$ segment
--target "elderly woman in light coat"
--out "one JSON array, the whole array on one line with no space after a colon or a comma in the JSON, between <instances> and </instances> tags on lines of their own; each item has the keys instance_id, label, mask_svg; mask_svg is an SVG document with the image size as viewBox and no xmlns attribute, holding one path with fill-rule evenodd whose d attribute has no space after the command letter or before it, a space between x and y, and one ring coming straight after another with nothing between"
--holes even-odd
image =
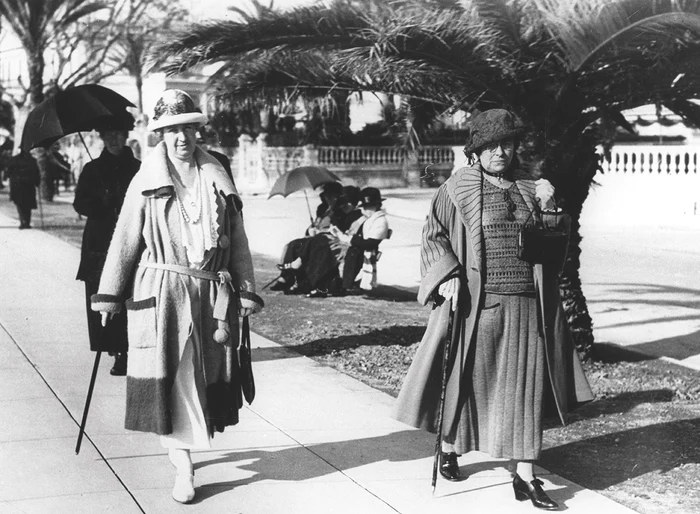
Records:
<instances>
[{"instance_id":1,"label":"elderly woman in light coat","mask_svg":"<svg viewBox=\"0 0 700 514\"><path fill-rule=\"evenodd\" d=\"M452 342L446 365L444 412L441 439L440 472L444 478L454 481L463 479L457 460L458 455L474 450L515 461L514 493L517 500L530 500L536 508L553 510L559 507L543 490L542 483L533 473L533 463L541 453L543 418L546 412L556 413L563 424L568 409L593 397L570 337L558 289L558 268L519 260L517 242L520 229L532 218L560 219L553 201L553 188L545 179L536 181L519 169L515 152L525 129L520 120L507 110L492 109L475 116L470 123L470 132L465 150L473 164L457 171L436 192L422 236L420 303L434 303L428 326L397 400L397 418L416 427L437 432L446 340ZM453 316L452 332L448 334L449 317Z\"/></svg>"},{"instance_id":2,"label":"elderly woman in light coat","mask_svg":"<svg viewBox=\"0 0 700 514\"><path fill-rule=\"evenodd\" d=\"M252 261L240 211L242 204L231 180L218 161L196 146L196 129L207 120L195 107L191 98L181 90L166 90L158 101L149 129L159 132L163 139L147 157L129 187L108 253L97 294L92 297L92 309L103 313L104 320L125 306L127 311L130 352L127 373L126 429L158 433L177 472L172 497L183 504L194 499L193 468L189 450L209 448L213 433L237 423L242 401L238 356L238 319L262 308L262 301L255 293Z\"/></svg>"}]
</instances>

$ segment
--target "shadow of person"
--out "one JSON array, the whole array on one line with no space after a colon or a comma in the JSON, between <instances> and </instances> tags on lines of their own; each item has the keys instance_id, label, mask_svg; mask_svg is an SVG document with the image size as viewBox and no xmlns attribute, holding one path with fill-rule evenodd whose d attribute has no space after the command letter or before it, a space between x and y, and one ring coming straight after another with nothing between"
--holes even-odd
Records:
<instances>
[{"instance_id":1,"label":"shadow of person","mask_svg":"<svg viewBox=\"0 0 700 514\"><path fill-rule=\"evenodd\" d=\"M370 300L384 300L390 302L416 302L417 298L418 288L405 288L380 284L378 284L375 288L370 291L364 292L365 299Z\"/></svg>"},{"instance_id":2,"label":"shadow of person","mask_svg":"<svg viewBox=\"0 0 700 514\"><path fill-rule=\"evenodd\" d=\"M434 435L420 430L405 430L379 436L318 443L292 447L251 449L218 452L218 457L195 463L195 472L211 466L226 464L251 473L248 477L227 481L203 483L197 489L196 503L240 486L247 485L262 481L299 482L325 477L330 478L335 474L351 476L355 473L376 473L377 477L391 476L417 478L425 476L425 488L430 487L432 459L412 466L396 466L397 463L407 463L433 457ZM504 461L481 461L461 467L465 475L504 466ZM372 464L379 464L374 469L358 471L363 467Z\"/></svg>"},{"instance_id":3,"label":"shadow of person","mask_svg":"<svg viewBox=\"0 0 700 514\"><path fill-rule=\"evenodd\" d=\"M410 325L408 326L392 326L359 334L345 335L329 338L318 339L294 346L294 350L306 356L321 356L348 349L354 349L365 346L391 346L395 345L409 347L420 341L426 329L426 325Z\"/></svg>"}]
</instances>

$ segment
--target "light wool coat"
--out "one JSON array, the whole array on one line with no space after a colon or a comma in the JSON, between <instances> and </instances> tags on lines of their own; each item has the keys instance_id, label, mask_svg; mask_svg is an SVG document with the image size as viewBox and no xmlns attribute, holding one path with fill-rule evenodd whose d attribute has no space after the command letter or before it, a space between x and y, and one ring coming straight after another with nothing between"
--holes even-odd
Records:
<instances>
[{"instance_id":1,"label":"light wool coat","mask_svg":"<svg viewBox=\"0 0 700 514\"><path fill-rule=\"evenodd\" d=\"M189 336L193 330L199 330L202 337L202 353L197 357L205 372L196 381L201 394L206 389L207 423L210 434L238 422L238 411L242 404L237 353L238 339L238 303L250 307L254 289L253 267L240 209L241 203L233 183L219 163L198 147L194 155L208 188L214 191L213 215L217 221L218 246L206 252L202 270L212 272L228 270L233 278L232 284L241 295L233 295L225 316L230 326L232 336L225 345L212 340L218 324L214 318L214 307L219 290L215 283L167 271L140 266L139 262L189 266L181 234L181 217L166 159L166 146L161 142L145 160L129 186L104 267L98 294L92 298L92 310L118 312L125 303L128 317L129 354L125 428L164 435L172 432L170 395L175 373ZM199 297L189 297L187 283L198 281Z\"/></svg>"},{"instance_id":2,"label":"light wool coat","mask_svg":"<svg viewBox=\"0 0 700 514\"><path fill-rule=\"evenodd\" d=\"M434 299L439 285L451 276L460 276L462 286L460 294L457 323L462 325L458 347L453 349L453 359L449 368L445 401L443 434L450 433L458 421L457 414L466 400L462 386L469 348L481 310L483 290L483 272L482 194L483 178L478 164L472 167L460 169L441 186L435 196L423 234L421 257L422 279L417 299L424 305ZM571 340L560 297L557 278L558 270L545 269L538 263L533 268L536 294L540 312L540 325L544 327L547 373L560 419L564 423L566 414L574 404L594 399ZM437 430L438 411L442 379L443 352L451 306L448 301L432 309L426 331L406 377L397 401L395 415L401 422L433 432ZM535 182L527 179L514 181L531 212L536 210Z\"/></svg>"}]
</instances>

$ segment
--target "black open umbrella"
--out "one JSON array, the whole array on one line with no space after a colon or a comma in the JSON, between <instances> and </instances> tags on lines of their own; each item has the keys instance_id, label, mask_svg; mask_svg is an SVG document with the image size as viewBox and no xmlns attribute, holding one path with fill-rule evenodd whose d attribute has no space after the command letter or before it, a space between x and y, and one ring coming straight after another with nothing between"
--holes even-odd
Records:
<instances>
[{"instance_id":1,"label":"black open umbrella","mask_svg":"<svg viewBox=\"0 0 700 514\"><path fill-rule=\"evenodd\" d=\"M123 121L126 129L133 127L133 120L129 128L127 107L135 107L133 103L111 89L95 84L87 84L60 91L34 108L29 114L22 134L21 147L26 150L39 147L47 148L57 140L69 134L99 129L101 125L111 120L114 126L114 121Z\"/></svg>"}]
</instances>

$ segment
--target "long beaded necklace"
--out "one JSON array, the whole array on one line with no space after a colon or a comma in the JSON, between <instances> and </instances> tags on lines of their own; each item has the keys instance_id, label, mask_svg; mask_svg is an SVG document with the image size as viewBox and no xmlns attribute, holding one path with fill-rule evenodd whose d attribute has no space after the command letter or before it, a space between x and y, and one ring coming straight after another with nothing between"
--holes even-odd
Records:
<instances>
[{"instance_id":1,"label":"long beaded necklace","mask_svg":"<svg viewBox=\"0 0 700 514\"><path fill-rule=\"evenodd\" d=\"M186 189L179 178L174 176L176 185L179 181L181 183L182 195L176 186L176 200L183 218L187 223L194 224L198 223L201 217L202 209L202 190L200 180L199 166L196 163L195 193L195 199L190 199L189 203L191 207L195 212L194 216L189 215L181 199L181 196L185 197L185 189Z\"/></svg>"}]
</instances>

